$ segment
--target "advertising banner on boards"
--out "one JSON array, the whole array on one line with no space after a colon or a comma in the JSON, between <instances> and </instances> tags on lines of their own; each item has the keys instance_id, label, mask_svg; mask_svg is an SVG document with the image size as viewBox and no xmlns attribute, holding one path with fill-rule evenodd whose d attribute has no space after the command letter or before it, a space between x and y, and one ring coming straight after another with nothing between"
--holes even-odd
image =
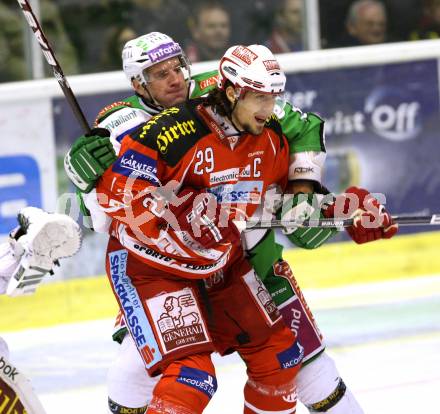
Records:
<instances>
[{"instance_id":1,"label":"advertising banner on boards","mask_svg":"<svg viewBox=\"0 0 440 414\"><path fill-rule=\"evenodd\" d=\"M362 186L373 192L386 194L386 205L393 214L416 213L428 208L431 213L440 211L440 152L438 146L440 142L439 89L437 59L424 61L295 74L288 75L287 87L291 102L301 105L304 111L313 111L325 119L326 143L328 154L323 182L333 191L342 191L350 185Z\"/></svg>"},{"instance_id":2,"label":"advertising banner on boards","mask_svg":"<svg viewBox=\"0 0 440 414\"><path fill-rule=\"evenodd\" d=\"M52 105L50 99L40 100L28 100L9 102L4 108L0 108L0 124L1 134L0 157L0 234L8 234L17 224L16 216L20 208L31 205L53 211L56 204L57 193L55 160L55 153L52 117Z\"/></svg>"}]
</instances>

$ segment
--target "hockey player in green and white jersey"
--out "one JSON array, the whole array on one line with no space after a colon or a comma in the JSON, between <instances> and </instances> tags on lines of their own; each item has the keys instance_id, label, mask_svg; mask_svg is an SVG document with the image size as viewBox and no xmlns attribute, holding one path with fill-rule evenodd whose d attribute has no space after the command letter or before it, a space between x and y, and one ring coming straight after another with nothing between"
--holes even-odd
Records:
<instances>
[{"instance_id":1,"label":"hockey player in green and white jersey","mask_svg":"<svg viewBox=\"0 0 440 414\"><path fill-rule=\"evenodd\" d=\"M107 216L102 212L96 201L96 194L93 188L96 181L106 168L110 166L119 150L119 143L123 136L162 110L185 100L200 97L216 86L217 72L210 72L190 77L189 64L179 45L166 35L159 33L151 33L127 42L122 54L124 70L136 94L106 107L98 115L95 126L99 128L92 131L92 136L79 138L75 143L65 158L66 171L72 181L82 193L85 206L89 209L95 231L106 232L109 224ZM318 328L287 263L282 258L282 246L275 243L274 232L270 230L255 230L244 234L244 247L257 273L271 293L282 314L286 324L293 329L298 329L299 340L304 349L303 367L297 377L298 399L313 412L323 412L339 414L359 414L363 411L340 377L333 361L327 354ZM291 156L289 172L290 189L294 195L290 199L290 208L283 208L284 212L299 217L299 211L311 214L318 208L312 202L313 194L326 194L321 184L321 171L325 158L323 122L317 115L303 113L286 103L280 103L276 109L276 114L280 119L283 131L289 142ZM157 380L148 376L135 346L122 321L117 327L114 338L122 342L119 354L109 371L108 382L110 411L120 413L129 408L133 412L142 413L148 403L153 388ZM334 234L336 230L326 229L295 229L287 230L289 239L298 246L310 249L318 247ZM389 215L383 210L382 215L388 221L379 229L370 230L356 224L348 232L357 243L378 238L391 237L395 232L395 227L389 225ZM351 188L348 192L362 197L362 202L371 196L365 190ZM127 160L127 168L141 172L143 166L134 160ZM116 152L109 154L108 138ZM333 209L331 205L324 214L331 215ZM366 207L361 203L360 208L365 215Z\"/></svg>"}]
</instances>

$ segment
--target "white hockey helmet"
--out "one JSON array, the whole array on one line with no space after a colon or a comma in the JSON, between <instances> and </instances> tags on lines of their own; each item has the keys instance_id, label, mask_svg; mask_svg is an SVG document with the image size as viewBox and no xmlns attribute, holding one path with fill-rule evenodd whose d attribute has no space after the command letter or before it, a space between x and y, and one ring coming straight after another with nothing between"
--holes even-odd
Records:
<instances>
[{"instance_id":1,"label":"white hockey helmet","mask_svg":"<svg viewBox=\"0 0 440 414\"><path fill-rule=\"evenodd\" d=\"M285 88L286 78L276 58L268 48L262 45L258 45L254 44L249 46L238 45L230 47L226 52L222 58L219 65L219 70L218 85L220 89L224 89L227 79L236 87L242 88L244 90L250 90L272 94L278 94L283 93Z\"/></svg>"},{"instance_id":2,"label":"white hockey helmet","mask_svg":"<svg viewBox=\"0 0 440 414\"><path fill-rule=\"evenodd\" d=\"M129 41L125 45L122 51L122 59L124 72L130 82L134 79L138 80L142 84L149 82L144 71L149 67L173 57L178 57L182 66L187 72L184 76L189 78L189 69L190 63L179 44L173 40L170 36L159 32L151 32Z\"/></svg>"}]
</instances>

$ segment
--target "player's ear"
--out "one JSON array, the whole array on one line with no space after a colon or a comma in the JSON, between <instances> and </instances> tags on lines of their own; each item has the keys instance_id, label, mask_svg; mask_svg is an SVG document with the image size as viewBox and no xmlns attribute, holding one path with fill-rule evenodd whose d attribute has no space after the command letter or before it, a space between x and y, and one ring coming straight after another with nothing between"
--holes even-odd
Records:
<instances>
[{"instance_id":1,"label":"player's ear","mask_svg":"<svg viewBox=\"0 0 440 414\"><path fill-rule=\"evenodd\" d=\"M225 93L227 98L232 104L235 103L236 99L237 99L236 94L235 88L231 85L228 85L226 88Z\"/></svg>"},{"instance_id":2,"label":"player's ear","mask_svg":"<svg viewBox=\"0 0 440 414\"><path fill-rule=\"evenodd\" d=\"M143 85L141 85L141 84L138 80L134 79L132 81L132 86L133 88L138 94L143 95L144 95L145 91L145 89Z\"/></svg>"}]
</instances>

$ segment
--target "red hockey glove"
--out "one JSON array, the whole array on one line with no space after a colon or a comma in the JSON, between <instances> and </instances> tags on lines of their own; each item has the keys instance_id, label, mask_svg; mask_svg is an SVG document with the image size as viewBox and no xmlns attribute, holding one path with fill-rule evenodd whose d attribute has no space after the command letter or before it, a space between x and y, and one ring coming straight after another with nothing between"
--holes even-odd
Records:
<instances>
[{"instance_id":1,"label":"red hockey glove","mask_svg":"<svg viewBox=\"0 0 440 414\"><path fill-rule=\"evenodd\" d=\"M202 191L191 188L186 188L179 193L178 197L180 201L184 200L178 207L170 203L169 208L176 218L181 230L189 233L192 238L205 248L212 248L217 244L223 242L228 242L232 244L239 244L241 241L239 231L232 221L227 210L221 208L221 204L217 203L215 195Z\"/></svg>"},{"instance_id":2,"label":"red hockey glove","mask_svg":"<svg viewBox=\"0 0 440 414\"><path fill-rule=\"evenodd\" d=\"M350 187L342 194L336 197L335 201L327 210L325 214L328 217L354 217L354 224L346 229L347 232L350 236L358 245L380 239L388 239L394 236L398 230L398 225L393 222L391 216L386 210L384 206L366 190L358 187Z\"/></svg>"}]
</instances>

